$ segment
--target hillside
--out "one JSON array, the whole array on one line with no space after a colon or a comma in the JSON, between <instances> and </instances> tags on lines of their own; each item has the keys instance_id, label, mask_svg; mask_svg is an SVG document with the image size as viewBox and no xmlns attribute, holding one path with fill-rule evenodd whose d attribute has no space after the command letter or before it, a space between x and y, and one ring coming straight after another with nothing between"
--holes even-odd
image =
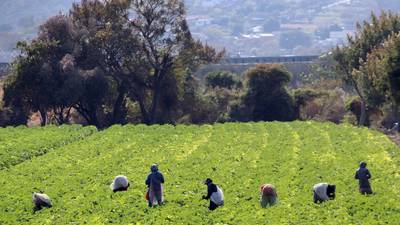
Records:
<instances>
[{"instance_id":1,"label":"hillside","mask_svg":"<svg viewBox=\"0 0 400 225\"><path fill-rule=\"evenodd\" d=\"M398 147L382 134L366 129L361 129L345 125L337 125L326 123L306 122L274 123L238 123L198 126L115 126L76 142L61 147L53 151L0 172L0 224L161 224L387 224L394 224L400 221L399 189L400 181L400 152ZM166 205L149 210L144 198L145 188L144 181L151 164L157 162L166 179L165 189ZM225 206L211 213L206 209L208 202L200 200L206 188L201 181L210 176L225 192ZM369 197L358 195L358 185L353 176L360 160L367 161L373 177L372 184L376 194ZM337 199L318 206L312 203L312 185L322 181L335 183L337 187ZM271 209L260 209L258 201L259 185L267 182L275 184L278 190L279 204ZM42 190L52 197L54 207L32 214L31 192ZM109 187L113 177L120 174L127 175L132 184L128 192L113 194Z\"/></svg>"},{"instance_id":2,"label":"hillside","mask_svg":"<svg viewBox=\"0 0 400 225\"><path fill-rule=\"evenodd\" d=\"M9 61L17 52L12 52L18 40L30 40L36 35L38 26L50 17L60 12L67 12L75 0L0 0L0 14L2 15L0 21L0 62Z\"/></svg>"},{"instance_id":3,"label":"hillside","mask_svg":"<svg viewBox=\"0 0 400 225\"><path fill-rule=\"evenodd\" d=\"M379 13L381 9L400 11L400 5L397 0L291 0L185 0L188 11L188 21L194 36L219 48L226 48L232 56L242 55L247 56L285 55L289 54L300 55L318 54L329 49L337 43L341 43L348 33L353 31L356 22L367 18L372 10ZM18 40L31 40L36 34L38 26L48 18L60 12L68 12L73 2L77 2L81 0L1 0L0 5L0 12L2 16L0 20L0 62L10 60L17 53L13 50ZM308 41L292 43L289 47L281 43L281 36L292 31L301 31Z\"/></svg>"}]
</instances>

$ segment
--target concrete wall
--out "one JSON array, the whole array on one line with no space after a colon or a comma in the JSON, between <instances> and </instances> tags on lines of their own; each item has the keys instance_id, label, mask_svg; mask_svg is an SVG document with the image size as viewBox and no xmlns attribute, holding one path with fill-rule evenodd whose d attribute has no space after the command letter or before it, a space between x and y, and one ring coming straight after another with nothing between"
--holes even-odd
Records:
<instances>
[{"instance_id":1,"label":"concrete wall","mask_svg":"<svg viewBox=\"0 0 400 225\"><path fill-rule=\"evenodd\" d=\"M312 62L318 59L320 57L317 55L311 55L309 56L288 56L266 57L240 57L226 58L222 60L219 64L225 65L250 64L271 63L303 63Z\"/></svg>"}]
</instances>

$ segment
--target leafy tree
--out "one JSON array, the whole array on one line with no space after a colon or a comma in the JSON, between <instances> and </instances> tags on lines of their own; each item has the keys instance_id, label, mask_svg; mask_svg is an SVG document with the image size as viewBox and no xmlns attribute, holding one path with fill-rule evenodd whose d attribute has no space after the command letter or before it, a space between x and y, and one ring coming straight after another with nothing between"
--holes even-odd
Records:
<instances>
[{"instance_id":1,"label":"leafy tree","mask_svg":"<svg viewBox=\"0 0 400 225\"><path fill-rule=\"evenodd\" d=\"M399 117L399 112L398 114L400 103L400 32L388 39L383 48L385 49L386 53L383 57L382 62L384 65L385 70L383 70L383 82L386 83L386 92L393 105L393 110L397 120Z\"/></svg>"},{"instance_id":2,"label":"leafy tree","mask_svg":"<svg viewBox=\"0 0 400 225\"><path fill-rule=\"evenodd\" d=\"M146 1L140 0L132 0L132 9L135 16L132 20L132 26L137 33L141 50L144 54L144 58L151 69L147 75L148 87L148 92L134 92L135 100L139 102L144 122L149 124L156 123L158 119L157 114L166 80L176 79L173 77L174 63L178 61L185 63L180 56L183 54L187 55L188 51L196 51L201 54L196 54L191 57L199 57L199 63L203 62L202 57L210 53L216 55L215 51L210 51L210 46L204 46L200 43L193 40L190 33L185 17L185 11L183 2L176 0L150 0Z\"/></svg>"},{"instance_id":3,"label":"leafy tree","mask_svg":"<svg viewBox=\"0 0 400 225\"><path fill-rule=\"evenodd\" d=\"M301 108L301 107L305 106L308 102L313 100L317 98L328 94L318 91L311 89L305 88L303 89L296 89L293 94L294 96L295 108L294 112L295 116L293 116L297 119L298 119L302 116L300 114Z\"/></svg>"},{"instance_id":4,"label":"leafy tree","mask_svg":"<svg viewBox=\"0 0 400 225\"><path fill-rule=\"evenodd\" d=\"M206 74L205 80L206 78L206 86L213 88L220 87L218 88L223 88L232 89L236 87L240 87L241 85L241 81L237 79L238 75L225 71L218 71L216 72L212 72L207 75Z\"/></svg>"},{"instance_id":5,"label":"leafy tree","mask_svg":"<svg viewBox=\"0 0 400 225\"><path fill-rule=\"evenodd\" d=\"M368 102L366 95L366 92L379 94L379 92L373 92L369 91L371 86L366 84L370 83L365 77L360 79L365 84L361 87L360 82L359 72L357 73L361 66L363 61L366 61L369 53L370 53L387 39L392 32L396 33L400 31L400 16L389 12L382 12L379 17L372 13L370 21L365 21L361 24L357 24L357 30L355 36L348 36L348 46L338 47L333 51L333 56L337 64L337 68L340 73L342 81L354 88L355 91L361 100L361 114L359 122L359 125L364 125L366 121Z\"/></svg>"},{"instance_id":6,"label":"leafy tree","mask_svg":"<svg viewBox=\"0 0 400 225\"><path fill-rule=\"evenodd\" d=\"M52 77L53 68L48 59L53 56L50 49L56 47L55 43L51 43L39 41L36 41L29 46L21 42L19 46L24 55L18 58L15 67L14 76L9 77L5 84L4 91L4 98L5 106L17 105L23 107L25 112L40 112L41 118L42 118L41 125L46 125L47 113L53 103L53 98L55 91L55 80L53 75Z\"/></svg>"},{"instance_id":7,"label":"leafy tree","mask_svg":"<svg viewBox=\"0 0 400 225\"><path fill-rule=\"evenodd\" d=\"M128 103L136 102L140 109L142 121L148 124L170 122L176 119L169 114L179 115L178 109L181 105L186 77L191 75L200 65L219 60L225 52L218 52L211 47L193 39L186 23L183 2L176 0L152 0L148 1L132 0L84 0L80 3L73 5L69 15L61 15L51 18L41 27L37 38L31 43L20 43L22 54L16 61L15 74L6 87L7 103L17 102L29 112L39 111L43 117L42 125L46 124L47 115L51 114L58 124L68 122L72 108L78 112L89 124L102 127L117 123L125 124Z\"/></svg>"},{"instance_id":8,"label":"leafy tree","mask_svg":"<svg viewBox=\"0 0 400 225\"><path fill-rule=\"evenodd\" d=\"M291 75L282 65L259 65L246 71L246 86L247 90L243 99L242 105L238 114L238 109L233 111L238 115L233 115L234 120L235 119L257 121L272 121L276 120L281 121L289 121L294 119L294 101L291 95L286 91L286 86L290 81ZM235 116L244 117L239 119Z\"/></svg>"},{"instance_id":9,"label":"leafy tree","mask_svg":"<svg viewBox=\"0 0 400 225\"><path fill-rule=\"evenodd\" d=\"M197 114L195 107L190 106L198 105L198 109L205 105L204 99L199 95L202 95L199 83L193 76L193 75L201 65L218 62L224 56L224 51L219 52L210 46L204 45L199 40L192 40L186 43L184 48L180 53L178 57L174 60L174 64L171 73L165 81L165 87L162 92L161 96L160 107L157 114L162 115L158 119L158 123L175 123L184 115L190 115ZM206 118L197 118L191 122L202 123L209 120ZM206 116L206 113L201 114Z\"/></svg>"},{"instance_id":10,"label":"leafy tree","mask_svg":"<svg viewBox=\"0 0 400 225\"><path fill-rule=\"evenodd\" d=\"M362 86L366 97L369 103L373 106L381 106L388 100L392 106L392 110L396 120L399 118L398 111L400 100L400 33L392 35L380 46L367 55L367 59L355 73L360 81L360 86Z\"/></svg>"},{"instance_id":11,"label":"leafy tree","mask_svg":"<svg viewBox=\"0 0 400 225\"><path fill-rule=\"evenodd\" d=\"M126 111L126 104L130 90L133 89L133 85L146 86L145 74L150 68L142 59L142 55L137 35L134 31L128 16L131 6L131 2L127 0L119 1L105 1L94 0L90 1L84 1L80 4L74 4L71 14L71 18L79 35L75 42L80 43L81 53L77 56L78 67L96 71L101 70L103 74L107 77L114 91L109 97L108 102L110 124L119 123L125 123ZM91 110L83 107L89 104L79 104L80 112L97 110L91 106ZM95 112L88 113L94 115Z\"/></svg>"},{"instance_id":12,"label":"leafy tree","mask_svg":"<svg viewBox=\"0 0 400 225\"><path fill-rule=\"evenodd\" d=\"M169 76L173 66L173 62L178 56L184 47L184 45L191 37L185 19L185 10L182 2L178 1L151 0L147 1L137 0L132 0L133 10L136 17L132 21L132 25L138 33L141 47L147 61L151 67L151 72L147 75L151 77L150 82L150 95L143 95L137 93L138 98L136 100L143 103L140 104L142 113L145 123L155 123L157 119L156 116L164 81ZM150 98L148 106L143 102L146 98Z\"/></svg>"},{"instance_id":13,"label":"leafy tree","mask_svg":"<svg viewBox=\"0 0 400 225\"><path fill-rule=\"evenodd\" d=\"M81 108L86 105L92 105L98 102L98 98L103 98L107 88L102 86L101 92L88 97L90 86L87 82L98 76L91 74L88 79L88 71L93 69L78 67L76 58L79 58L80 50L80 43L76 41L78 36L70 18L64 15L59 15L49 19L47 22L40 27L38 37L30 44L22 42L18 45L22 52L14 63L15 65L14 76L11 76L5 87L5 104L10 105L17 101L26 113L40 111L43 126L48 123L47 118L50 111L59 125L68 122L72 107L76 109L87 121L91 125L100 126L96 112L102 104L98 104L95 108L85 109Z\"/></svg>"}]
</instances>

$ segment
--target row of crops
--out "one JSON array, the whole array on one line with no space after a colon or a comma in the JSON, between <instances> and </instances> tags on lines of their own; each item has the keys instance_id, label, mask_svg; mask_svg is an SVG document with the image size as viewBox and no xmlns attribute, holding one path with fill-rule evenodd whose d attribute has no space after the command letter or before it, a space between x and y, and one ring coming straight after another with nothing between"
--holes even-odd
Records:
<instances>
[{"instance_id":1,"label":"row of crops","mask_svg":"<svg viewBox=\"0 0 400 225\"><path fill-rule=\"evenodd\" d=\"M12 127L0 128L0 171L30 159L33 157L42 155L54 149L80 139L82 139L91 134L97 131L95 127L84 127L76 125L71 126L62 126L58 127L54 126L49 126L45 128L40 127L36 128L29 128L22 126L16 128Z\"/></svg>"},{"instance_id":2,"label":"row of crops","mask_svg":"<svg viewBox=\"0 0 400 225\"><path fill-rule=\"evenodd\" d=\"M360 129L349 126L306 122L274 123L237 123L209 126L116 126L90 136L0 172L0 224L161 224L396 224L400 219L400 171L400 153L398 148L383 135L366 129ZM144 198L146 188L144 182L152 163L158 163L166 179L165 189L166 205L156 208L148 208ZM210 176L225 192L225 206L211 213L207 208L208 202L200 199L207 189L201 181ZM372 184L376 194L368 197L358 195L358 186L354 174L360 160L368 161L373 177ZM333 201L318 205L312 203L312 186L320 182L328 182L337 184L337 198ZM263 210L258 204L259 186L263 183L273 183L278 189L279 205ZM33 191L44 191L52 198L54 207L33 214L30 196ZM123 173L130 179L131 187L127 192L113 194L109 187L113 177Z\"/></svg>"}]
</instances>

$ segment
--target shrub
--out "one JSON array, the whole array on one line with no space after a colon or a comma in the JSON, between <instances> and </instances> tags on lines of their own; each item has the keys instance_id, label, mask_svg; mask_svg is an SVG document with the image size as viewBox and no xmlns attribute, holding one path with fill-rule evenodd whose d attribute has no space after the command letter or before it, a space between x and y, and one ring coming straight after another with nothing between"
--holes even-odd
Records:
<instances>
[{"instance_id":1,"label":"shrub","mask_svg":"<svg viewBox=\"0 0 400 225\"><path fill-rule=\"evenodd\" d=\"M226 88L228 89L239 88L242 86L241 82L238 78L238 75L225 71L220 71L216 72L212 72L210 73L205 77L206 81L206 86L208 87L215 88L219 87L220 88Z\"/></svg>"},{"instance_id":2,"label":"shrub","mask_svg":"<svg viewBox=\"0 0 400 225\"><path fill-rule=\"evenodd\" d=\"M293 97L287 91L286 87L291 78L291 74L281 65L270 65L262 64L248 70L245 75L246 79L246 92L242 101L242 106L235 108L241 111L240 113L237 112L233 114L244 116L238 119L241 121L245 121L248 119L255 121L289 121L294 119L295 111L295 106ZM233 119L235 117L232 113Z\"/></svg>"}]
</instances>

